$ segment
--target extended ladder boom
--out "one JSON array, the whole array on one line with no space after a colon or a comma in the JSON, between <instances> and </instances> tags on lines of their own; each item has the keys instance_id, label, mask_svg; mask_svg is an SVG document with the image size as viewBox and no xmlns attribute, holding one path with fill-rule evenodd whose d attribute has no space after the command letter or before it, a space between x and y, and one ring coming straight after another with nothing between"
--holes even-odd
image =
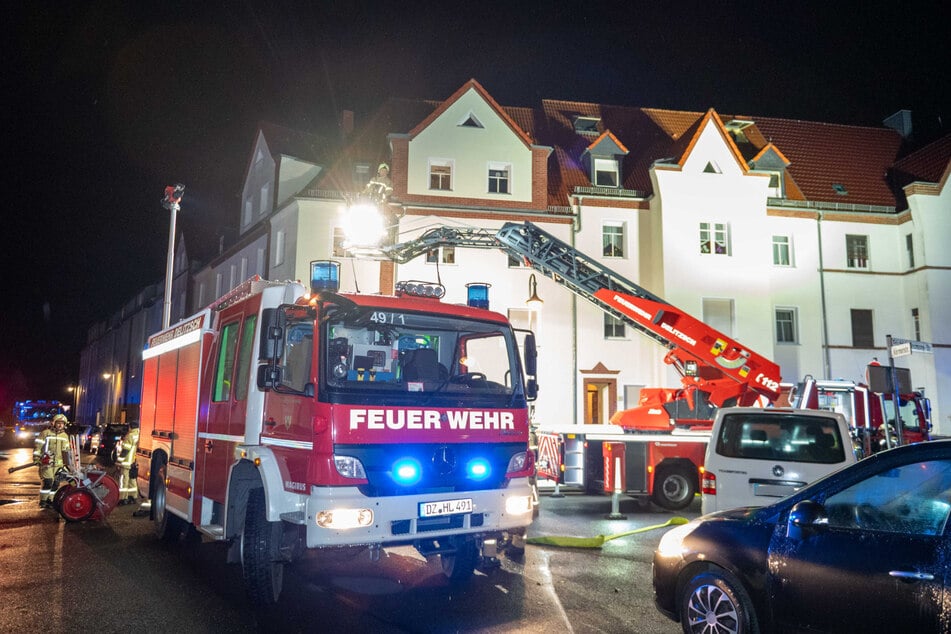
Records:
<instances>
[{"instance_id":1,"label":"extended ladder boom","mask_svg":"<svg viewBox=\"0 0 951 634\"><path fill-rule=\"evenodd\" d=\"M703 369L687 367L694 363L714 369L773 401L779 396L780 373L777 365L627 279L530 222L505 224L498 231L444 227L431 229L412 241L383 248L384 254L397 262L404 263L432 249L442 246L482 248L496 248L522 260L534 269L671 350L667 359L683 375L695 373L702 375Z\"/></svg>"}]
</instances>

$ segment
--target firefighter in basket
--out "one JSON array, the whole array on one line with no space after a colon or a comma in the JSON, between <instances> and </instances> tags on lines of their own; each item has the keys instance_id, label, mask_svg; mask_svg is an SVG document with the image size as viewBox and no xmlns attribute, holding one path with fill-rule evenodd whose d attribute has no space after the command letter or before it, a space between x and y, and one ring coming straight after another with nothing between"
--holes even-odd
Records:
<instances>
[{"instance_id":1,"label":"firefighter in basket","mask_svg":"<svg viewBox=\"0 0 951 634\"><path fill-rule=\"evenodd\" d=\"M119 505L133 504L137 501L138 493L136 481L136 453L139 436L139 425L137 421L132 421L129 431L122 439L116 465L119 471Z\"/></svg>"},{"instance_id":2,"label":"firefighter in basket","mask_svg":"<svg viewBox=\"0 0 951 634\"><path fill-rule=\"evenodd\" d=\"M69 443L69 438L65 430L67 419L64 414L57 414L52 421L51 427L42 431L36 440L33 452L33 461L38 465L40 477L42 481L39 506L46 508L52 507L52 502L55 492L54 479L57 472L68 461Z\"/></svg>"}]
</instances>

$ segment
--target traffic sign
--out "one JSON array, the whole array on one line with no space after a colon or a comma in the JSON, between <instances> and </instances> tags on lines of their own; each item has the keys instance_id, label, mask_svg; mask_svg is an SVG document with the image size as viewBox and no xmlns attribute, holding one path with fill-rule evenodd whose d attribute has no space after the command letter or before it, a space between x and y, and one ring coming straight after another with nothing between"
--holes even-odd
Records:
<instances>
[{"instance_id":1,"label":"traffic sign","mask_svg":"<svg viewBox=\"0 0 951 634\"><path fill-rule=\"evenodd\" d=\"M894 358L911 355L912 353L912 347L909 341L908 343L901 343L891 346L891 354Z\"/></svg>"}]
</instances>

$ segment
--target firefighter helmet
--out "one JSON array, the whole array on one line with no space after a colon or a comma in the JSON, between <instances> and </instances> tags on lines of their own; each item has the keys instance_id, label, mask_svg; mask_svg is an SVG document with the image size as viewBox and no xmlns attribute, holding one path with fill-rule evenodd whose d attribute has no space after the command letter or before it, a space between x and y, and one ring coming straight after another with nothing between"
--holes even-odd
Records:
<instances>
[{"instance_id":1,"label":"firefighter helmet","mask_svg":"<svg viewBox=\"0 0 951 634\"><path fill-rule=\"evenodd\" d=\"M68 423L68 421L67 417L63 414L57 414L53 417L52 422L54 424L59 423L63 423L64 425Z\"/></svg>"}]
</instances>

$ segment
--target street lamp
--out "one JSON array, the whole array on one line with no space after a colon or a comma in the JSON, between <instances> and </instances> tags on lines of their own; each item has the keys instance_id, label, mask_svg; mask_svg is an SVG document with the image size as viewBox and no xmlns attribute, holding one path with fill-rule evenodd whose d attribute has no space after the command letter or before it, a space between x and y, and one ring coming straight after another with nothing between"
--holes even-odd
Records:
<instances>
[{"instance_id":1,"label":"street lamp","mask_svg":"<svg viewBox=\"0 0 951 634\"><path fill-rule=\"evenodd\" d=\"M170 223L167 260L165 292L163 315L163 330L170 325L172 284L174 268L174 250L177 212L180 208L181 199L185 188L183 184L165 187L165 194L162 204L170 213Z\"/></svg>"},{"instance_id":2,"label":"street lamp","mask_svg":"<svg viewBox=\"0 0 951 634\"><path fill-rule=\"evenodd\" d=\"M113 373L106 372L101 375L104 380L109 381L109 390L107 394L107 398L106 419L103 424L109 424L116 421L111 420L114 415L114 398L115 374Z\"/></svg>"},{"instance_id":3,"label":"street lamp","mask_svg":"<svg viewBox=\"0 0 951 634\"><path fill-rule=\"evenodd\" d=\"M76 419L76 411L78 392L78 386L71 385L67 387L67 391L72 394L72 408L71 412L74 423Z\"/></svg>"},{"instance_id":4,"label":"street lamp","mask_svg":"<svg viewBox=\"0 0 951 634\"><path fill-rule=\"evenodd\" d=\"M529 291L530 295L526 302L526 304L531 311L536 312L540 312L543 306L544 302L537 294L537 281L534 273L529 276Z\"/></svg>"}]
</instances>

